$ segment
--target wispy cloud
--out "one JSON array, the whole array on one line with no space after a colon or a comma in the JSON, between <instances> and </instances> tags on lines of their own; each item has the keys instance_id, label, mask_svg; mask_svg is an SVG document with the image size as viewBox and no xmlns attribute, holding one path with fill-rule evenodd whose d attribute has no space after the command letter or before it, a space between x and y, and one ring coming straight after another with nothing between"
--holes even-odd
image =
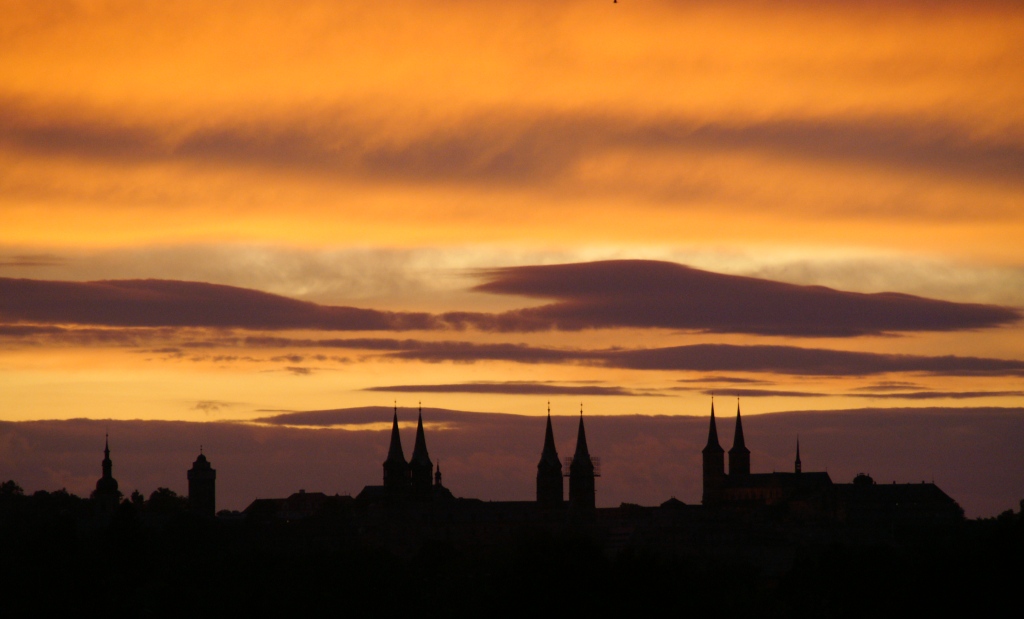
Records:
<instances>
[{"instance_id":1,"label":"wispy cloud","mask_svg":"<svg viewBox=\"0 0 1024 619\"><path fill-rule=\"evenodd\" d=\"M906 391L874 393L859 393L847 394L853 397L877 399L894 399L917 400L948 399L958 400L963 399L974 399L990 397L1019 397L1024 396L1024 391L951 391L930 390L926 391L916 391L910 392Z\"/></svg>"},{"instance_id":2,"label":"wispy cloud","mask_svg":"<svg viewBox=\"0 0 1024 619\"><path fill-rule=\"evenodd\" d=\"M66 259L60 256L53 254L15 254L17 255L4 256L0 255L0 267L46 267L61 266L66 263Z\"/></svg>"},{"instance_id":3,"label":"wispy cloud","mask_svg":"<svg viewBox=\"0 0 1024 619\"><path fill-rule=\"evenodd\" d=\"M663 395L655 392L635 390L616 386L586 385L571 385L546 382L508 381L506 382L478 382L447 384L378 386L364 389L368 391L419 393L462 393L524 395L576 395L599 396L642 396Z\"/></svg>"},{"instance_id":4,"label":"wispy cloud","mask_svg":"<svg viewBox=\"0 0 1024 619\"><path fill-rule=\"evenodd\" d=\"M572 113L502 109L481 111L453 122L435 122L404 133L353 108L305 109L302 117L278 116L245 121L227 117L199 123L125 121L113 114L68 109L48 116L9 100L0 102L0 148L17 153L108 161L123 165L158 162L175 162L268 168L333 178L343 177L407 183L540 186L569 181L582 162L605 153L671 153L679 155L732 153L856 166L1019 184L1024 166L1024 146L1010 139L978 135L952 122L894 115L814 119L797 117L725 122L675 115L641 118L615 113Z\"/></svg>"}]
</instances>

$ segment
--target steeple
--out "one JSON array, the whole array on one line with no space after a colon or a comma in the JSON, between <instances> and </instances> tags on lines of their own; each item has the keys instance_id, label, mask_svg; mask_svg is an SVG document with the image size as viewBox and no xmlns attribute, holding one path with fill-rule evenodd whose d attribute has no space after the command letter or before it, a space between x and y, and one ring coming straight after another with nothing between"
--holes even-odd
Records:
<instances>
[{"instance_id":1,"label":"steeple","mask_svg":"<svg viewBox=\"0 0 1024 619\"><path fill-rule=\"evenodd\" d=\"M412 484L415 493L429 496L431 485L431 479L434 467L429 457L425 441L422 416L422 407L420 404L417 430L413 454L409 465L411 470Z\"/></svg>"},{"instance_id":2,"label":"steeple","mask_svg":"<svg viewBox=\"0 0 1024 619\"><path fill-rule=\"evenodd\" d=\"M436 465L436 471L434 477L434 484L437 488L442 486L442 475L440 469L440 462L438 461Z\"/></svg>"},{"instance_id":3,"label":"steeple","mask_svg":"<svg viewBox=\"0 0 1024 619\"><path fill-rule=\"evenodd\" d=\"M750 474L750 451L745 447L739 401L737 398L737 413L733 446L729 452L729 476L741 476Z\"/></svg>"},{"instance_id":4,"label":"steeple","mask_svg":"<svg viewBox=\"0 0 1024 619\"><path fill-rule=\"evenodd\" d=\"M580 419L575 453L569 466L569 495L570 505L575 508L595 509L595 468L588 449L583 418L582 404L581 403Z\"/></svg>"},{"instance_id":5,"label":"steeple","mask_svg":"<svg viewBox=\"0 0 1024 619\"><path fill-rule=\"evenodd\" d=\"M121 496L116 479L112 475L112 462L110 458L109 441L109 435L105 435L105 439L104 458L101 464L102 470L102 477L96 482L95 490L92 494L98 513L108 515L113 512L119 503Z\"/></svg>"},{"instance_id":6,"label":"steeple","mask_svg":"<svg viewBox=\"0 0 1024 619\"><path fill-rule=\"evenodd\" d=\"M707 444L702 451L703 461L703 489L702 504L709 506L715 506L720 500L722 491L726 480L724 468L724 449L719 445L716 423L713 398L712 397L711 413Z\"/></svg>"},{"instance_id":7,"label":"steeple","mask_svg":"<svg viewBox=\"0 0 1024 619\"><path fill-rule=\"evenodd\" d=\"M801 473L802 469L802 465L800 457L799 437L797 437L796 446L795 471L795 473Z\"/></svg>"},{"instance_id":8,"label":"steeple","mask_svg":"<svg viewBox=\"0 0 1024 619\"><path fill-rule=\"evenodd\" d=\"M404 457L400 436L397 415L397 404L395 404L391 441L387 458L383 464L384 472L384 485L387 490L392 492L396 491L401 492L408 488L410 480L409 466Z\"/></svg>"},{"instance_id":9,"label":"steeple","mask_svg":"<svg viewBox=\"0 0 1024 619\"><path fill-rule=\"evenodd\" d=\"M548 411L544 444L540 461L538 465L537 480L537 502L546 506L562 505L564 498L564 485L562 464L559 458L554 441L550 410L550 403L548 403Z\"/></svg>"},{"instance_id":10,"label":"steeple","mask_svg":"<svg viewBox=\"0 0 1024 619\"><path fill-rule=\"evenodd\" d=\"M102 478L112 478L112 462L110 458L109 441L109 434L105 434L104 460L102 462Z\"/></svg>"},{"instance_id":11,"label":"steeple","mask_svg":"<svg viewBox=\"0 0 1024 619\"><path fill-rule=\"evenodd\" d=\"M719 442L716 423L713 398L712 397L710 423L707 443L702 453L725 453Z\"/></svg>"}]
</instances>

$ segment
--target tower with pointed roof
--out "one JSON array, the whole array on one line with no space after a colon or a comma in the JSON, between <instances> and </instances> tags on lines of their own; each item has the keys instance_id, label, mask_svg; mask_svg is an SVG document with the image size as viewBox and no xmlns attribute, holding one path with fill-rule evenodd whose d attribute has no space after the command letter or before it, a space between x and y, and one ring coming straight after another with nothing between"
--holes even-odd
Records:
<instances>
[{"instance_id":1,"label":"tower with pointed roof","mask_svg":"<svg viewBox=\"0 0 1024 619\"><path fill-rule=\"evenodd\" d=\"M422 409L420 405L417 430L413 454L409 465L411 476L411 483L413 494L419 497L430 497L434 467L429 457L425 441L422 416Z\"/></svg>"},{"instance_id":2,"label":"tower with pointed roof","mask_svg":"<svg viewBox=\"0 0 1024 619\"><path fill-rule=\"evenodd\" d=\"M569 499L570 507L579 510L593 510L595 506L595 467L588 450L581 406L580 417L576 449L569 467Z\"/></svg>"},{"instance_id":3,"label":"tower with pointed roof","mask_svg":"<svg viewBox=\"0 0 1024 619\"><path fill-rule=\"evenodd\" d=\"M104 458L102 462L102 476L97 482L92 497L99 512L108 514L114 511L120 501L121 496L116 479L112 475L112 462L110 458L109 441L109 435L105 435L105 439Z\"/></svg>"},{"instance_id":4,"label":"tower with pointed roof","mask_svg":"<svg viewBox=\"0 0 1024 619\"><path fill-rule=\"evenodd\" d=\"M191 469L187 472L188 484L188 502L190 511L200 515L213 518L216 512L215 488L216 472L212 467L200 448L200 452Z\"/></svg>"},{"instance_id":5,"label":"tower with pointed roof","mask_svg":"<svg viewBox=\"0 0 1024 619\"><path fill-rule=\"evenodd\" d=\"M800 452L799 437L797 437L796 446L796 454L794 466L794 472L798 474L802 472L802 466L800 456Z\"/></svg>"},{"instance_id":6,"label":"tower with pointed roof","mask_svg":"<svg viewBox=\"0 0 1024 619\"><path fill-rule=\"evenodd\" d=\"M702 504L712 506L717 505L720 501L722 492L725 482L724 459L724 451L719 442L717 431L713 399L712 399L710 423L707 443L702 451L703 461L703 489Z\"/></svg>"},{"instance_id":7,"label":"tower with pointed roof","mask_svg":"<svg viewBox=\"0 0 1024 619\"><path fill-rule=\"evenodd\" d=\"M404 457L400 436L397 415L397 403L394 410L393 424L389 449L387 457L383 464L383 485L387 494L405 494L410 486L410 467Z\"/></svg>"},{"instance_id":8,"label":"tower with pointed roof","mask_svg":"<svg viewBox=\"0 0 1024 619\"><path fill-rule=\"evenodd\" d=\"M733 445L728 454L729 464L729 469L728 473L730 477L748 476L750 473L750 451L745 446L739 402L737 399L737 412Z\"/></svg>"},{"instance_id":9,"label":"tower with pointed roof","mask_svg":"<svg viewBox=\"0 0 1024 619\"><path fill-rule=\"evenodd\" d=\"M544 444L540 460L538 464L536 494L538 504L544 507L550 507L561 506L564 501L564 489L563 468L556 449L553 434L549 404Z\"/></svg>"}]
</instances>

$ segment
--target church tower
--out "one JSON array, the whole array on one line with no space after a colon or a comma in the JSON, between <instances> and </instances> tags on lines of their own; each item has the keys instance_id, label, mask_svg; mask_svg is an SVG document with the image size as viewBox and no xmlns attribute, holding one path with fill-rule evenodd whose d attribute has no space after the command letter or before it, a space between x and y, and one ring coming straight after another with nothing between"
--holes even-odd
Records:
<instances>
[{"instance_id":1,"label":"church tower","mask_svg":"<svg viewBox=\"0 0 1024 619\"><path fill-rule=\"evenodd\" d=\"M545 438L541 458L538 466L536 492L537 502L542 506L548 507L561 506L564 500L564 491L563 468L556 449L553 434L549 403Z\"/></svg>"},{"instance_id":2,"label":"church tower","mask_svg":"<svg viewBox=\"0 0 1024 619\"><path fill-rule=\"evenodd\" d=\"M739 402L737 400L737 413L733 446L729 452L729 476L733 477L746 476L750 474L750 452L745 446Z\"/></svg>"},{"instance_id":3,"label":"church tower","mask_svg":"<svg viewBox=\"0 0 1024 619\"><path fill-rule=\"evenodd\" d=\"M187 473L188 483L188 502L190 511L196 514L211 518L215 516L216 511L215 490L216 471L212 467L203 453L201 446L199 455L191 468Z\"/></svg>"},{"instance_id":4,"label":"church tower","mask_svg":"<svg viewBox=\"0 0 1024 619\"><path fill-rule=\"evenodd\" d=\"M802 471L802 465L800 457L799 437L797 437L796 446L796 454L794 466L795 466L795 473L800 474Z\"/></svg>"},{"instance_id":5,"label":"church tower","mask_svg":"<svg viewBox=\"0 0 1024 619\"><path fill-rule=\"evenodd\" d=\"M713 401L712 399L710 424L707 443L702 451L703 461L703 492L702 503L707 506L713 506L719 503L723 487L725 483L724 462L724 451L719 442L718 438Z\"/></svg>"},{"instance_id":6,"label":"church tower","mask_svg":"<svg viewBox=\"0 0 1024 619\"><path fill-rule=\"evenodd\" d=\"M118 505L121 497L121 493L118 488L118 482L112 477L112 462L110 458L109 441L109 434L105 438L104 458L102 462L102 477L97 481L95 490L92 495L98 512L106 514L112 513Z\"/></svg>"},{"instance_id":7,"label":"church tower","mask_svg":"<svg viewBox=\"0 0 1024 619\"><path fill-rule=\"evenodd\" d=\"M413 454L409 465L411 473L411 480L412 488L414 496L426 498L430 497L434 467L429 457L425 441L422 417L422 408L420 405L417 430Z\"/></svg>"},{"instance_id":8,"label":"church tower","mask_svg":"<svg viewBox=\"0 0 1024 619\"><path fill-rule=\"evenodd\" d=\"M569 467L569 497L570 507L578 509L589 510L595 509L595 467L588 450L581 406L580 419L576 450Z\"/></svg>"},{"instance_id":9,"label":"church tower","mask_svg":"<svg viewBox=\"0 0 1024 619\"><path fill-rule=\"evenodd\" d=\"M383 484L388 494L403 494L410 488L410 469L408 464L405 460L400 438L397 416L397 404L394 411L393 425L388 455L383 465Z\"/></svg>"}]
</instances>

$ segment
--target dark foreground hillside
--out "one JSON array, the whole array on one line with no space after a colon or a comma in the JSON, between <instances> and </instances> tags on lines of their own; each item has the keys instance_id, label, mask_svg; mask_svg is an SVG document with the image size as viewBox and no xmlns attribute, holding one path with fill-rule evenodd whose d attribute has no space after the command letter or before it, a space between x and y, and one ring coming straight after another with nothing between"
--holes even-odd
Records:
<instances>
[{"instance_id":1,"label":"dark foreground hillside","mask_svg":"<svg viewBox=\"0 0 1024 619\"><path fill-rule=\"evenodd\" d=\"M338 616L356 612L376 616L500 616L566 613L575 615L621 613L639 616L704 613L715 616L808 617L920 616L926 612L955 610L975 614L1019 605L1015 598L1024 579L1024 521L1019 513L1008 512L995 519L966 521L954 527L902 532L877 542L796 543L791 567L783 574L768 574L743 559L681 553L661 547L656 539L610 551L583 526L556 531L524 528L489 543L469 546L425 540L412 554L396 555L353 535L339 533L344 523L318 522L263 524L242 520L206 520L161 503L156 493L138 509L126 501L108 523L96 526L89 501L58 491L27 496L5 494L0 501L0 578L4 616L70 616L101 609L112 616L240 616L244 614L298 616Z\"/></svg>"}]
</instances>

